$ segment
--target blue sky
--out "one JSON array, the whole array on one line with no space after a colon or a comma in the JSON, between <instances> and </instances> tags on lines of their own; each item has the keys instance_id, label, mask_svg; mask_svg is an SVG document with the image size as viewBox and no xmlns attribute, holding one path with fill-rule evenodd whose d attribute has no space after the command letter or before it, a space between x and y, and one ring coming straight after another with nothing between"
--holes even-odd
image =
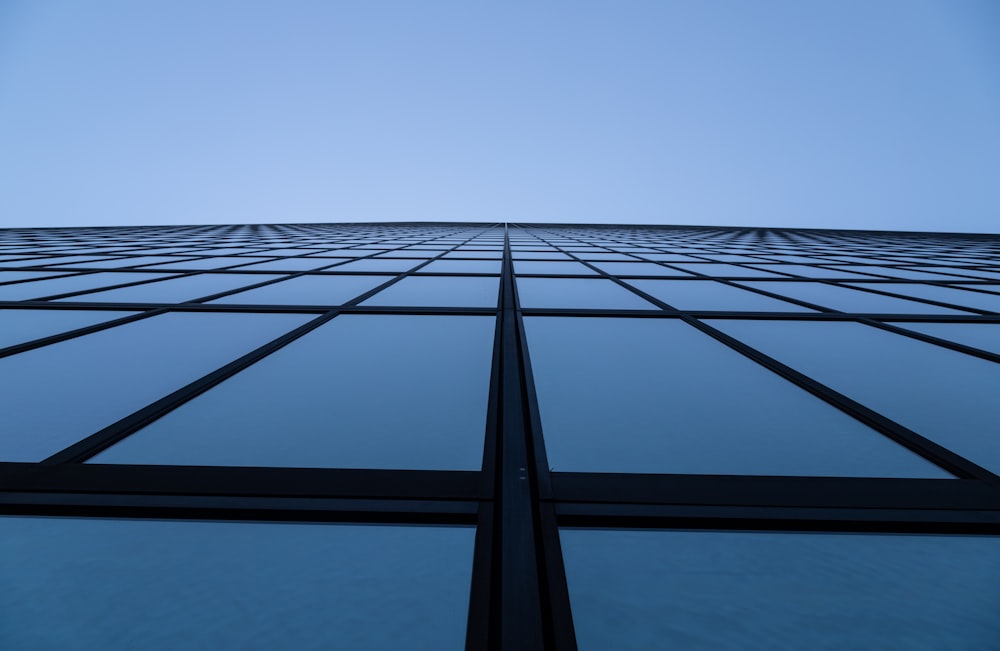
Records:
<instances>
[{"instance_id":1,"label":"blue sky","mask_svg":"<svg viewBox=\"0 0 1000 651\"><path fill-rule=\"evenodd\" d=\"M1000 3L993 0L838 0L530 2L279 2L175 0L2 0L0 4L0 226L23 226L415 220L549 221L863 228L1000 232Z\"/></svg>"}]
</instances>

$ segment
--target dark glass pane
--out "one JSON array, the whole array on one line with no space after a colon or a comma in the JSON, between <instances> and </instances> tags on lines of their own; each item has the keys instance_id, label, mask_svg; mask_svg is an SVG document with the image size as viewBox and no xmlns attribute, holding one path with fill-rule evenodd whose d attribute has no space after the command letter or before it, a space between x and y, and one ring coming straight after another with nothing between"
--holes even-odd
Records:
<instances>
[{"instance_id":1,"label":"dark glass pane","mask_svg":"<svg viewBox=\"0 0 1000 651\"><path fill-rule=\"evenodd\" d=\"M0 461L39 461L189 383L308 320L307 315L199 313L167 313L0 359L0 374L5 388L0 397Z\"/></svg>"},{"instance_id":2,"label":"dark glass pane","mask_svg":"<svg viewBox=\"0 0 1000 651\"><path fill-rule=\"evenodd\" d=\"M555 471L658 473L909 477L949 477L947 473L824 402L679 320L590 318L525 317L525 325L549 464Z\"/></svg>"},{"instance_id":3,"label":"dark glass pane","mask_svg":"<svg viewBox=\"0 0 1000 651\"><path fill-rule=\"evenodd\" d=\"M1000 323L894 323L896 326L926 334L957 343L995 353L1000 355Z\"/></svg>"},{"instance_id":4,"label":"dark glass pane","mask_svg":"<svg viewBox=\"0 0 1000 651\"><path fill-rule=\"evenodd\" d=\"M396 306L453 307L496 307L498 302L499 288L499 278L481 277L411 277L405 278L385 289L363 302L364 305Z\"/></svg>"},{"instance_id":5,"label":"dark glass pane","mask_svg":"<svg viewBox=\"0 0 1000 651\"><path fill-rule=\"evenodd\" d=\"M876 328L849 322L809 322L717 320L712 325L884 415L995 472L1000 471L1000 438L996 434L1000 413L997 389L1000 385L1000 364L995 363Z\"/></svg>"},{"instance_id":6,"label":"dark glass pane","mask_svg":"<svg viewBox=\"0 0 1000 651\"><path fill-rule=\"evenodd\" d=\"M525 261L519 260L514 262L514 270L516 274L561 274L584 275L598 275L595 271L578 262L570 261Z\"/></svg>"},{"instance_id":7,"label":"dark glass pane","mask_svg":"<svg viewBox=\"0 0 1000 651\"><path fill-rule=\"evenodd\" d=\"M680 310L710 310L772 312L808 312L813 311L807 308L721 283L707 280L632 280L628 283Z\"/></svg>"},{"instance_id":8,"label":"dark glass pane","mask_svg":"<svg viewBox=\"0 0 1000 651\"><path fill-rule=\"evenodd\" d=\"M495 322L493 317L342 315L162 418L94 458L95 463L274 466L473 470L481 466Z\"/></svg>"},{"instance_id":9,"label":"dark glass pane","mask_svg":"<svg viewBox=\"0 0 1000 651\"><path fill-rule=\"evenodd\" d=\"M963 314L959 311L918 302L881 295L823 283L795 282L741 281L741 284L844 312L867 313Z\"/></svg>"},{"instance_id":10,"label":"dark glass pane","mask_svg":"<svg viewBox=\"0 0 1000 651\"><path fill-rule=\"evenodd\" d=\"M517 278L517 284L520 306L530 308L567 308L655 310L657 307L609 279L569 279Z\"/></svg>"},{"instance_id":11,"label":"dark glass pane","mask_svg":"<svg viewBox=\"0 0 1000 651\"><path fill-rule=\"evenodd\" d=\"M120 302L169 303L188 301L266 281L281 276L265 274L200 274L127 287L62 299L66 301Z\"/></svg>"},{"instance_id":12,"label":"dark glass pane","mask_svg":"<svg viewBox=\"0 0 1000 651\"><path fill-rule=\"evenodd\" d=\"M270 651L277 649L464 649L474 529L457 527L0 517L0 581L5 587L0 600L5 625L0 626L0 641L5 649L140 649L158 651L185 649L230 649Z\"/></svg>"},{"instance_id":13,"label":"dark glass pane","mask_svg":"<svg viewBox=\"0 0 1000 651\"><path fill-rule=\"evenodd\" d=\"M391 277L381 276L347 275L340 276L324 275L307 275L249 290L211 301L211 303L242 304L305 305L339 305L347 302L388 281Z\"/></svg>"},{"instance_id":14,"label":"dark glass pane","mask_svg":"<svg viewBox=\"0 0 1000 651\"><path fill-rule=\"evenodd\" d=\"M0 311L0 348L6 347L103 322L121 318L135 312L109 311L4 309Z\"/></svg>"},{"instance_id":15,"label":"dark glass pane","mask_svg":"<svg viewBox=\"0 0 1000 651\"><path fill-rule=\"evenodd\" d=\"M910 651L938 651L944 649L993 649L1000 638L1000 540L993 537L923 535L866 535L860 534L581 530L563 529L560 533L578 645L581 651L681 649L746 650L799 649L906 649Z\"/></svg>"},{"instance_id":16,"label":"dark glass pane","mask_svg":"<svg viewBox=\"0 0 1000 651\"><path fill-rule=\"evenodd\" d=\"M126 283L137 282L152 279L170 278L170 275L149 273L101 273L85 274L0 286L0 300L15 301L26 300ZM77 300L88 300L82 297Z\"/></svg>"},{"instance_id":17,"label":"dark glass pane","mask_svg":"<svg viewBox=\"0 0 1000 651\"><path fill-rule=\"evenodd\" d=\"M440 273L480 273L499 274L501 271L501 260L469 260L447 259L441 259L432 262L418 271L421 273L427 272Z\"/></svg>"}]
</instances>

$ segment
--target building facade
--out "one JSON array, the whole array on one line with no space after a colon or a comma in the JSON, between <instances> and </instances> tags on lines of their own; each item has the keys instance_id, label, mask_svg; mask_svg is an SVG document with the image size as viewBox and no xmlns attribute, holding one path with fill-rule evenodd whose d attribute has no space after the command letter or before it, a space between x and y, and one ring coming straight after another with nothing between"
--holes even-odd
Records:
<instances>
[{"instance_id":1,"label":"building facade","mask_svg":"<svg viewBox=\"0 0 1000 651\"><path fill-rule=\"evenodd\" d=\"M383 223L0 230L0 584L0 645L5 649L870 649L998 649L1000 641L1000 237L991 235L651 226Z\"/></svg>"}]
</instances>

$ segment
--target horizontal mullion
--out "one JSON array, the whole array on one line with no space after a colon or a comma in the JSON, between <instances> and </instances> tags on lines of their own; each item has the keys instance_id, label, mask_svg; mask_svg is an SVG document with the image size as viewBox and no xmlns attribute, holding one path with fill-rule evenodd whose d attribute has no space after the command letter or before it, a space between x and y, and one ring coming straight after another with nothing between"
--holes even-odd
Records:
<instances>
[{"instance_id":1,"label":"horizontal mullion","mask_svg":"<svg viewBox=\"0 0 1000 651\"><path fill-rule=\"evenodd\" d=\"M420 523L427 524L475 524L479 503L472 501L379 500L312 498L116 495L68 493L41 494L37 493L0 493L0 514L11 515L231 520L248 521Z\"/></svg>"},{"instance_id":2,"label":"horizontal mullion","mask_svg":"<svg viewBox=\"0 0 1000 651\"><path fill-rule=\"evenodd\" d=\"M1000 487L974 479L918 479L831 477L708 475L669 475L610 473L575 473L553 472L550 479L553 489L553 500L562 502L622 503L635 504L742 506L772 507L930 509L1000 510Z\"/></svg>"},{"instance_id":3,"label":"horizontal mullion","mask_svg":"<svg viewBox=\"0 0 1000 651\"><path fill-rule=\"evenodd\" d=\"M555 508L559 525L565 527L687 529L700 529L727 531L748 531L876 533L1000 534L1000 512L992 510L874 509L825 508L779 508L759 507L575 504L557 504Z\"/></svg>"},{"instance_id":4,"label":"horizontal mullion","mask_svg":"<svg viewBox=\"0 0 1000 651\"><path fill-rule=\"evenodd\" d=\"M34 493L78 493L176 495L392 499L449 500L479 500L492 498L491 488L479 471L390 470L364 469L139 465L83 464L51 465L9 462L0 464L0 490L7 492Z\"/></svg>"}]
</instances>

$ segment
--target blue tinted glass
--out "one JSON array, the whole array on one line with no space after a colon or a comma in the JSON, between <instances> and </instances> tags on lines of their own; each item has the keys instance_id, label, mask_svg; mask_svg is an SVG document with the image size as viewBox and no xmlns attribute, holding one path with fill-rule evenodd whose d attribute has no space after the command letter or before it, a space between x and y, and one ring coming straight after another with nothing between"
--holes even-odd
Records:
<instances>
[{"instance_id":1,"label":"blue tinted glass","mask_svg":"<svg viewBox=\"0 0 1000 651\"><path fill-rule=\"evenodd\" d=\"M338 260L327 258L323 259L317 258L289 258L285 259L263 262L240 267L240 270L288 271L308 271L323 268L338 262Z\"/></svg>"},{"instance_id":2,"label":"blue tinted glass","mask_svg":"<svg viewBox=\"0 0 1000 651\"><path fill-rule=\"evenodd\" d=\"M356 260L339 265L330 271L372 272L396 272L407 271L423 262L422 260L406 259L368 258L366 259Z\"/></svg>"},{"instance_id":3,"label":"blue tinted glass","mask_svg":"<svg viewBox=\"0 0 1000 651\"><path fill-rule=\"evenodd\" d=\"M415 277L411 276L403 279L364 301L364 305L396 306L485 307L497 307L499 291L499 277Z\"/></svg>"},{"instance_id":4,"label":"blue tinted glass","mask_svg":"<svg viewBox=\"0 0 1000 651\"><path fill-rule=\"evenodd\" d=\"M866 276L848 272L804 265L786 264L769 265L761 264L755 264L754 267L759 269L781 273L789 274L811 278L865 278Z\"/></svg>"},{"instance_id":5,"label":"blue tinted glass","mask_svg":"<svg viewBox=\"0 0 1000 651\"><path fill-rule=\"evenodd\" d=\"M535 247L531 247L527 250L519 250L514 246L513 255L513 260L529 260L533 259L542 260L571 260L570 256L564 253L550 250L539 250Z\"/></svg>"},{"instance_id":6,"label":"blue tinted glass","mask_svg":"<svg viewBox=\"0 0 1000 651\"><path fill-rule=\"evenodd\" d=\"M81 328L105 321L117 319L135 313L118 311L49 310L6 309L0 311L0 348L9 346Z\"/></svg>"},{"instance_id":7,"label":"blue tinted glass","mask_svg":"<svg viewBox=\"0 0 1000 651\"><path fill-rule=\"evenodd\" d=\"M490 259L494 258L499 259L502 255L500 251L484 251L462 250L446 253L443 257L444 259L461 258L471 258Z\"/></svg>"},{"instance_id":8,"label":"blue tinted glass","mask_svg":"<svg viewBox=\"0 0 1000 651\"><path fill-rule=\"evenodd\" d=\"M47 272L25 271L0 271L0 283L4 283L13 281L39 279L65 274L66 272L59 272L51 271Z\"/></svg>"},{"instance_id":9,"label":"blue tinted glass","mask_svg":"<svg viewBox=\"0 0 1000 651\"><path fill-rule=\"evenodd\" d=\"M345 275L341 276L323 275L308 275L249 290L211 301L211 303L246 304L302 305L341 305L386 282L391 278L380 276Z\"/></svg>"},{"instance_id":10,"label":"blue tinted glass","mask_svg":"<svg viewBox=\"0 0 1000 651\"><path fill-rule=\"evenodd\" d=\"M823 283L793 282L741 281L741 284L804 301L843 312L870 313L959 314L963 312L933 305L886 296Z\"/></svg>"},{"instance_id":11,"label":"blue tinted glass","mask_svg":"<svg viewBox=\"0 0 1000 651\"><path fill-rule=\"evenodd\" d=\"M837 267L861 273L869 273L893 278L916 279L946 280L954 277L910 269L903 269L890 267L858 265L860 266Z\"/></svg>"},{"instance_id":12,"label":"blue tinted glass","mask_svg":"<svg viewBox=\"0 0 1000 651\"><path fill-rule=\"evenodd\" d=\"M580 308L657 310L656 306L608 279L567 279L520 278L516 280L520 306L530 308Z\"/></svg>"},{"instance_id":13,"label":"blue tinted glass","mask_svg":"<svg viewBox=\"0 0 1000 651\"><path fill-rule=\"evenodd\" d=\"M731 277L769 277L775 275L757 269L728 264L694 263L680 263L675 265L690 272L712 276Z\"/></svg>"},{"instance_id":14,"label":"blue tinted glass","mask_svg":"<svg viewBox=\"0 0 1000 651\"><path fill-rule=\"evenodd\" d=\"M581 651L683 649L762 651L781 649L904 649L911 651L938 651L944 649L994 649L1000 637L1000 539L968 536L668 531L561 530L560 535L578 645Z\"/></svg>"},{"instance_id":15,"label":"blue tinted glass","mask_svg":"<svg viewBox=\"0 0 1000 651\"><path fill-rule=\"evenodd\" d=\"M1000 412L997 390L1000 385L1000 365L985 360L875 328L849 322L807 322L718 320L712 325L884 415L995 472L1000 471L1000 437L995 434Z\"/></svg>"},{"instance_id":16,"label":"blue tinted glass","mask_svg":"<svg viewBox=\"0 0 1000 651\"><path fill-rule=\"evenodd\" d=\"M628 283L680 310L702 310L808 312L813 311L808 308L744 290L725 284L707 280L631 280Z\"/></svg>"},{"instance_id":17,"label":"blue tinted glass","mask_svg":"<svg viewBox=\"0 0 1000 651\"><path fill-rule=\"evenodd\" d=\"M471 260L441 259L432 262L418 271L421 273L427 272L442 273L482 273L499 274L501 270L501 260Z\"/></svg>"},{"instance_id":18,"label":"blue tinted glass","mask_svg":"<svg viewBox=\"0 0 1000 651\"><path fill-rule=\"evenodd\" d=\"M0 517L0 582L5 586L0 601L4 624L0 628L0 646L12 650L68 649L90 651L119 649L216 651L220 649L272 651L279 649L428 649L464 649L474 534L472 527L361 525Z\"/></svg>"},{"instance_id":19,"label":"blue tinted glass","mask_svg":"<svg viewBox=\"0 0 1000 651\"><path fill-rule=\"evenodd\" d=\"M824 402L678 320L645 319L525 317L525 325L549 464L555 471L661 473L911 477L948 477L947 473Z\"/></svg>"},{"instance_id":20,"label":"blue tinted glass","mask_svg":"<svg viewBox=\"0 0 1000 651\"><path fill-rule=\"evenodd\" d=\"M126 283L137 282L152 279L170 278L170 275L149 273L93 273L0 286L0 300L14 301L41 298L49 296ZM78 300L88 300L82 298Z\"/></svg>"},{"instance_id":21,"label":"blue tinted glass","mask_svg":"<svg viewBox=\"0 0 1000 651\"><path fill-rule=\"evenodd\" d=\"M597 273L579 262L553 261L523 261L519 260L514 262L514 270L516 274L561 274L584 275L597 275Z\"/></svg>"},{"instance_id":22,"label":"blue tinted glass","mask_svg":"<svg viewBox=\"0 0 1000 651\"><path fill-rule=\"evenodd\" d=\"M198 270L207 269L214 269L232 266L252 263L260 260L259 258L247 257L210 257L212 258L195 259L195 260L157 265L156 269Z\"/></svg>"},{"instance_id":23,"label":"blue tinted glass","mask_svg":"<svg viewBox=\"0 0 1000 651\"><path fill-rule=\"evenodd\" d=\"M133 257L121 258L110 260L93 262L89 262L84 265L78 265L93 268L111 268L130 267L163 263L174 262L184 259L172 256L135 256Z\"/></svg>"},{"instance_id":24,"label":"blue tinted glass","mask_svg":"<svg viewBox=\"0 0 1000 651\"><path fill-rule=\"evenodd\" d=\"M0 359L0 382L5 388L0 397L0 461L38 461L99 430L310 319L307 315L201 313L170 313L141 320Z\"/></svg>"},{"instance_id":25,"label":"blue tinted glass","mask_svg":"<svg viewBox=\"0 0 1000 651\"><path fill-rule=\"evenodd\" d=\"M996 312L1000 312L1000 295L970 291L949 287L911 283L875 284L853 283L851 284L858 287L866 287L899 294L943 302L965 307L969 307Z\"/></svg>"},{"instance_id":26,"label":"blue tinted glass","mask_svg":"<svg viewBox=\"0 0 1000 651\"><path fill-rule=\"evenodd\" d=\"M599 262L594 265L609 274L614 275L664 276L691 276L689 273L660 265L646 262Z\"/></svg>"},{"instance_id":27,"label":"blue tinted glass","mask_svg":"<svg viewBox=\"0 0 1000 651\"><path fill-rule=\"evenodd\" d=\"M92 460L96 463L275 466L474 470L481 466L495 320L491 317L342 315L148 426Z\"/></svg>"},{"instance_id":28,"label":"blue tinted glass","mask_svg":"<svg viewBox=\"0 0 1000 651\"><path fill-rule=\"evenodd\" d=\"M892 325L926 334L957 343L995 353L1000 355L1000 324L992 323L895 323Z\"/></svg>"},{"instance_id":29,"label":"blue tinted glass","mask_svg":"<svg viewBox=\"0 0 1000 651\"><path fill-rule=\"evenodd\" d=\"M62 299L67 301L124 302L172 303L192 300L281 277L276 275L260 274L200 274L196 275L111 290Z\"/></svg>"}]
</instances>

